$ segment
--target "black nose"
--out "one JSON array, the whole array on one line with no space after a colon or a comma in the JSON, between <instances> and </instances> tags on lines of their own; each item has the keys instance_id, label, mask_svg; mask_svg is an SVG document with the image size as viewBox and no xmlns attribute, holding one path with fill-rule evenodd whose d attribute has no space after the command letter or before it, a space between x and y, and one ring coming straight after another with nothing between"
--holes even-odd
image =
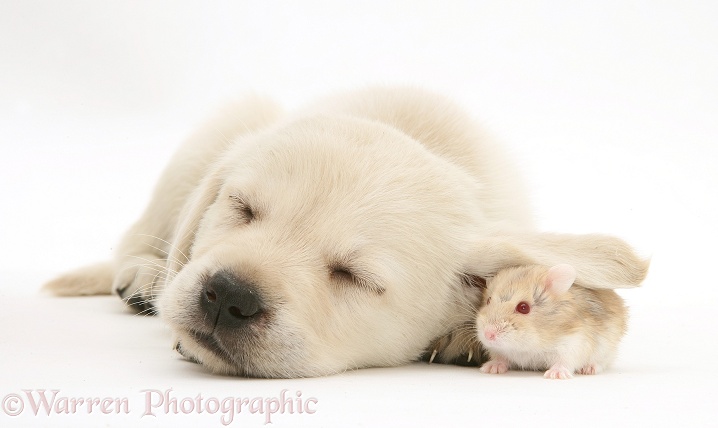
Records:
<instances>
[{"instance_id":1,"label":"black nose","mask_svg":"<svg viewBox=\"0 0 718 428\"><path fill-rule=\"evenodd\" d=\"M244 326L262 312L262 305L256 291L252 285L232 274L224 271L219 271L213 275L205 282L200 299L201 306L208 316L212 325L232 328Z\"/></svg>"}]
</instances>

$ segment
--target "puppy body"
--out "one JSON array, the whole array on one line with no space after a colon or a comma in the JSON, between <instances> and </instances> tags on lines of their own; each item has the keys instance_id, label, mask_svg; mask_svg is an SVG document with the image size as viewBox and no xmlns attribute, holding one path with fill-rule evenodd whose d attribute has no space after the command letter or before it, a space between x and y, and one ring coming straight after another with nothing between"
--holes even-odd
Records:
<instances>
[{"instance_id":1,"label":"puppy body","mask_svg":"<svg viewBox=\"0 0 718 428\"><path fill-rule=\"evenodd\" d=\"M91 266L55 280L47 286L60 294L82 294L114 291L132 304L148 309L155 305L177 335L180 352L216 372L267 377L289 377L321 375L361 367L398 365L417 359L433 341L472 321L481 290L465 279L486 274L484 267L496 269L516 261L559 258L551 250L541 251L545 242L556 238L533 232L525 194L515 172L502 154L459 109L442 97L409 89L375 89L329 98L293 115L285 115L271 102L256 98L230 108L200 131L180 149L161 178L148 209L122 240L116 262ZM607 236L599 246L587 245L584 237L562 237L561 250L570 252L572 239L585 253L586 264L576 263L580 274L608 287L635 286L642 280L647 266L622 241ZM449 341L438 360L449 361L477 344ZM613 250L615 264L635 274L616 275L609 264L593 263L597 257Z\"/></svg>"}]
</instances>

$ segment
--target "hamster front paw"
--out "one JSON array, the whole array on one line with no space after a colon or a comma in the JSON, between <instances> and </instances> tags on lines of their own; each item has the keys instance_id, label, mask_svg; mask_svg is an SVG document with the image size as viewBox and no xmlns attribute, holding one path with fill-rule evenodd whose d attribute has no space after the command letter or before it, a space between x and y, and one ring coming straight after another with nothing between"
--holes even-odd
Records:
<instances>
[{"instance_id":1,"label":"hamster front paw","mask_svg":"<svg viewBox=\"0 0 718 428\"><path fill-rule=\"evenodd\" d=\"M602 371L602 367L597 364L592 363L586 365L581 368L578 372L583 375L594 375L599 373Z\"/></svg>"},{"instance_id":2,"label":"hamster front paw","mask_svg":"<svg viewBox=\"0 0 718 428\"><path fill-rule=\"evenodd\" d=\"M502 374L508 372L508 362L498 359L492 359L481 366L480 370L482 373L493 374Z\"/></svg>"},{"instance_id":3,"label":"hamster front paw","mask_svg":"<svg viewBox=\"0 0 718 428\"><path fill-rule=\"evenodd\" d=\"M544 378L551 379L571 379L573 376L573 371L563 365L559 363L555 363L550 369L545 372Z\"/></svg>"}]
</instances>

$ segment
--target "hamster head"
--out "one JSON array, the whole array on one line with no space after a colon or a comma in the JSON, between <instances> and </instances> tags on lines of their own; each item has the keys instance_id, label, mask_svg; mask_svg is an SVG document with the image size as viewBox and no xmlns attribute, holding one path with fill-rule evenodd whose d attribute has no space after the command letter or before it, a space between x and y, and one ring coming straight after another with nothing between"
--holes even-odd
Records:
<instances>
[{"instance_id":1,"label":"hamster head","mask_svg":"<svg viewBox=\"0 0 718 428\"><path fill-rule=\"evenodd\" d=\"M561 335L562 307L568 305L568 291L577 277L575 270L571 265L562 264L549 268L538 266L525 266L503 269L487 281L487 288L484 294L481 307L478 313L476 325L478 338L484 346L490 350L509 353L516 351L520 352L547 346Z\"/></svg>"}]
</instances>

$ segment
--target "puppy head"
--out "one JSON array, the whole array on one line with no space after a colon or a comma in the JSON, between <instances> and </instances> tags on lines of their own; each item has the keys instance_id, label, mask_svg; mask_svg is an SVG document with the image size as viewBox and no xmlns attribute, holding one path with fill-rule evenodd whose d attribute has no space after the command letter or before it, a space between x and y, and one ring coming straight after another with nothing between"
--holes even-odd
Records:
<instances>
[{"instance_id":1,"label":"puppy head","mask_svg":"<svg viewBox=\"0 0 718 428\"><path fill-rule=\"evenodd\" d=\"M387 126L353 117L310 117L236 142L196 191L183 212L170 260L187 257L187 263L170 263L178 273L169 281L159 303L159 311L178 336L182 353L219 373L264 377L295 377L323 375L361 367L399 365L416 359L433 338L445 333L468 298L462 289L461 274L465 253L482 219L475 182L460 169L430 153L417 142Z\"/></svg>"}]
</instances>

